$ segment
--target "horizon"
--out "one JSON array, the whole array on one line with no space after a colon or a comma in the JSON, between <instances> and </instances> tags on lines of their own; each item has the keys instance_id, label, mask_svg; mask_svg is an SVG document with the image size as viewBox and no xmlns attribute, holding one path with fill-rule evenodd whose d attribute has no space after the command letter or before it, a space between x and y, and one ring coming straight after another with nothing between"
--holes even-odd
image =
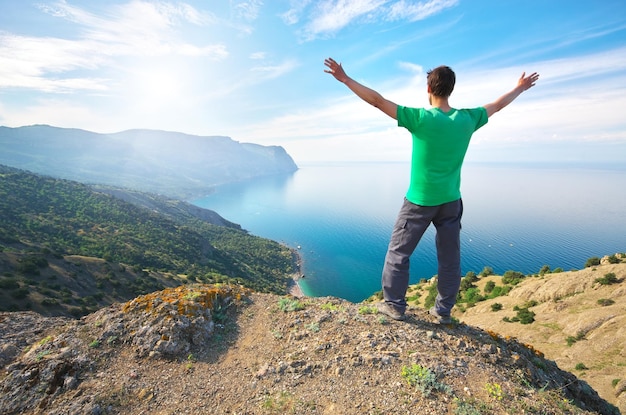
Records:
<instances>
[{"instance_id":1,"label":"horizon","mask_svg":"<svg viewBox=\"0 0 626 415\"><path fill-rule=\"evenodd\" d=\"M615 0L595 4L592 10L581 2L514 2L451 0L410 1L400 0L277 1L267 5L257 0L222 2L210 5L197 0L182 2L129 0L98 4L85 0L29 3L18 0L0 0L5 12L0 15L0 124L12 127L41 124L107 134L134 129L162 130L202 136L227 136L238 142L283 146L298 165L315 162L376 161L404 162L410 158L410 134L389 118L352 95L348 89L324 72L323 59L330 56L343 63L347 74L400 105L428 107L425 79L427 69L446 63L458 74L450 105L459 108L485 105L514 87L522 71L540 73L539 82L475 134L467 156L467 162L501 162L626 163L626 120L620 113L626 102L626 2Z\"/></svg>"}]
</instances>

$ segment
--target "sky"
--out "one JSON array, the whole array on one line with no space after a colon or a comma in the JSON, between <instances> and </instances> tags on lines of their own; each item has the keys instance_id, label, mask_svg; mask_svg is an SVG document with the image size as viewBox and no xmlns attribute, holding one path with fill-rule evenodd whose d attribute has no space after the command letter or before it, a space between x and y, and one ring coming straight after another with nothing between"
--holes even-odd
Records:
<instances>
[{"instance_id":1,"label":"sky","mask_svg":"<svg viewBox=\"0 0 626 415\"><path fill-rule=\"evenodd\" d=\"M297 164L332 161L409 161L411 146L410 134L392 119L359 99L324 70L323 60L329 56L341 62L348 75L401 106L428 107L426 71L443 64L453 67L458 79L449 103L455 108L485 106L513 88L522 73L539 72L539 82L475 133L466 160L480 162L574 162L626 163L626 1L516 0L247 0L199 0L177 1L126 0L0 0L0 125L10 127L40 124L108 133L140 128L173 131L205 136L224 135L237 141L284 147Z\"/></svg>"}]
</instances>

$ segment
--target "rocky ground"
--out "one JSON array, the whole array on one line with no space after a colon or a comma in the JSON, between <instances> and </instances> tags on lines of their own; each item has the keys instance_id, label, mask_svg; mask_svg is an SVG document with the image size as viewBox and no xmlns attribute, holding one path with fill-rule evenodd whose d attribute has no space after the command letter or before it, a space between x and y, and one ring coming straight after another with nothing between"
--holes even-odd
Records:
<instances>
[{"instance_id":1,"label":"rocky ground","mask_svg":"<svg viewBox=\"0 0 626 415\"><path fill-rule=\"evenodd\" d=\"M562 370L532 347L468 325L438 326L420 309L412 309L406 322L395 322L377 313L371 303L356 304L333 298L302 298L251 293L237 287L185 286L145 295L127 303L114 305L80 319L44 318L29 312L0 313L0 351L2 367L0 414L381 414L404 413L435 414L619 414L618 409L599 397L587 383Z\"/></svg>"}]
</instances>

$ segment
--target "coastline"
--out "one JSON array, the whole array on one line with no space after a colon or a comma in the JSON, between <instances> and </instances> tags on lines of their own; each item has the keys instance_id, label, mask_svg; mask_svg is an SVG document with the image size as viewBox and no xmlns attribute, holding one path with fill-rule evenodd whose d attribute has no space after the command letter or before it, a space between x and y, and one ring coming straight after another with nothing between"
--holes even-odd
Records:
<instances>
[{"instance_id":1,"label":"coastline","mask_svg":"<svg viewBox=\"0 0 626 415\"><path fill-rule=\"evenodd\" d=\"M298 282L303 275L301 269L302 260L297 250L293 248L289 248L292 254L292 258L295 271L290 277L286 288L287 294L291 295L295 297L300 298L306 297Z\"/></svg>"},{"instance_id":2,"label":"coastline","mask_svg":"<svg viewBox=\"0 0 626 415\"><path fill-rule=\"evenodd\" d=\"M292 276L287 285L287 293L292 296L299 298L301 298L306 297L306 296L302 290L298 283L298 277L294 276Z\"/></svg>"}]
</instances>

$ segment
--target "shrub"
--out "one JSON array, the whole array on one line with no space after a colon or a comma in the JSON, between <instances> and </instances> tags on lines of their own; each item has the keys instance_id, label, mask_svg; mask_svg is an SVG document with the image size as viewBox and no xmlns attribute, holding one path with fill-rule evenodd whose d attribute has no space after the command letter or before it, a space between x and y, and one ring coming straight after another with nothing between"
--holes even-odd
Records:
<instances>
[{"instance_id":1,"label":"shrub","mask_svg":"<svg viewBox=\"0 0 626 415\"><path fill-rule=\"evenodd\" d=\"M496 286L494 281L488 281L485 285L484 290L485 294L488 294L492 292Z\"/></svg>"},{"instance_id":2,"label":"shrub","mask_svg":"<svg viewBox=\"0 0 626 415\"><path fill-rule=\"evenodd\" d=\"M425 300L424 301L424 306L427 310L428 309L434 305L437 294L437 286L436 282L434 282L429 286L428 290L428 294Z\"/></svg>"},{"instance_id":3,"label":"shrub","mask_svg":"<svg viewBox=\"0 0 626 415\"><path fill-rule=\"evenodd\" d=\"M475 272L471 271L467 272L464 278L465 279L469 280L468 281L473 283L474 282L478 281L478 277Z\"/></svg>"},{"instance_id":4,"label":"shrub","mask_svg":"<svg viewBox=\"0 0 626 415\"><path fill-rule=\"evenodd\" d=\"M589 369L585 366L585 364L583 363L577 363L575 367L575 369L580 371Z\"/></svg>"},{"instance_id":5,"label":"shrub","mask_svg":"<svg viewBox=\"0 0 626 415\"><path fill-rule=\"evenodd\" d=\"M566 340L567 345L570 346L571 346L576 342L584 339L586 334L585 332L581 330L582 331L578 331L575 337L573 336L568 336Z\"/></svg>"},{"instance_id":6,"label":"shrub","mask_svg":"<svg viewBox=\"0 0 626 415\"><path fill-rule=\"evenodd\" d=\"M15 280L11 278L4 278L0 279L0 289L4 289L11 290L16 289L20 287L19 283Z\"/></svg>"},{"instance_id":7,"label":"shrub","mask_svg":"<svg viewBox=\"0 0 626 415\"><path fill-rule=\"evenodd\" d=\"M480 277L484 277L495 274L492 268L486 265L480 273Z\"/></svg>"},{"instance_id":8,"label":"shrub","mask_svg":"<svg viewBox=\"0 0 626 415\"><path fill-rule=\"evenodd\" d=\"M474 288L477 286L473 284L472 280L466 277L462 279L461 282L459 290L462 291L466 291L472 288Z\"/></svg>"},{"instance_id":9,"label":"shrub","mask_svg":"<svg viewBox=\"0 0 626 415\"><path fill-rule=\"evenodd\" d=\"M501 296L507 295L510 290L511 290L511 286L495 286L493 290L489 295L488 298L495 298Z\"/></svg>"},{"instance_id":10,"label":"shrub","mask_svg":"<svg viewBox=\"0 0 626 415\"><path fill-rule=\"evenodd\" d=\"M29 255L19 260L19 263L17 267L17 271L23 274L39 275L39 269L45 268L49 266L48 261L44 257L37 255Z\"/></svg>"},{"instance_id":11,"label":"shrub","mask_svg":"<svg viewBox=\"0 0 626 415\"><path fill-rule=\"evenodd\" d=\"M621 262L619 258L614 254L608 257L608 262L611 264L616 264Z\"/></svg>"},{"instance_id":12,"label":"shrub","mask_svg":"<svg viewBox=\"0 0 626 415\"><path fill-rule=\"evenodd\" d=\"M534 322L535 313L525 308L523 309L518 310L516 319L517 318L521 324L530 324Z\"/></svg>"},{"instance_id":13,"label":"shrub","mask_svg":"<svg viewBox=\"0 0 626 415\"><path fill-rule=\"evenodd\" d=\"M610 285L619 282L615 274L611 272L604 275L604 277L598 278L594 281L599 283L602 285Z\"/></svg>"},{"instance_id":14,"label":"shrub","mask_svg":"<svg viewBox=\"0 0 626 415\"><path fill-rule=\"evenodd\" d=\"M598 257L592 257L588 259L587 260L585 264L585 268L595 266L600 265L600 258Z\"/></svg>"},{"instance_id":15,"label":"shrub","mask_svg":"<svg viewBox=\"0 0 626 415\"><path fill-rule=\"evenodd\" d=\"M614 304L616 302L614 301L615 300L602 298L597 300L597 303L602 306L609 306Z\"/></svg>"},{"instance_id":16,"label":"shrub","mask_svg":"<svg viewBox=\"0 0 626 415\"><path fill-rule=\"evenodd\" d=\"M19 288L11 292L11 296L15 299L23 299L27 297L29 293L29 292L28 288L22 287L23 288Z\"/></svg>"},{"instance_id":17,"label":"shrub","mask_svg":"<svg viewBox=\"0 0 626 415\"><path fill-rule=\"evenodd\" d=\"M494 312L498 311L503 309L503 305L500 303L493 303L491 306L491 310Z\"/></svg>"},{"instance_id":18,"label":"shrub","mask_svg":"<svg viewBox=\"0 0 626 415\"><path fill-rule=\"evenodd\" d=\"M504 317L502 321L509 322L519 322L522 324L530 324L534 322L535 313L527 308L521 308L517 306L513 309L518 313L512 318Z\"/></svg>"},{"instance_id":19,"label":"shrub","mask_svg":"<svg viewBox=\"0 0 626 415\"><path fill-rule=\"evenodd\" d=\"M509 270L504 273L502 280L503 284L517 285L520 281L526 277L523 273L516 271Z\"/></svg>"},{"instance_id":20,"label":"shrub","mask_svg":"<svg viewBox=\"0 0 626 415\"><path fill-rule=\"evenodd\" d=\"M474 287L467 290L463 295L463 296L462 300L467 303L473 305L476 303L485 299L480 293L478 288Z\"/></svg>"},{"instance_id":21,"label":"shrub","mask_svg":"<svg viewBox=\"0 0 626 415\"><path fill-rule=\"evenodd\" d=\"M41 305L45 306L46 307L51 307L58 306L59 304L59 302L55 299L46 298L41 301Z\"/></svg>"},{"instance_id":22,"label":"shrub","mask_svg":"<svg viewBox=\"0 0 626 415\"><path fill-rule=\"evenodd\" d=\"M546 274L551 272L550 267L547 265L545 265L540 269L539 274L541 276L542 276Z\"/></svg>"}]
</instances>

